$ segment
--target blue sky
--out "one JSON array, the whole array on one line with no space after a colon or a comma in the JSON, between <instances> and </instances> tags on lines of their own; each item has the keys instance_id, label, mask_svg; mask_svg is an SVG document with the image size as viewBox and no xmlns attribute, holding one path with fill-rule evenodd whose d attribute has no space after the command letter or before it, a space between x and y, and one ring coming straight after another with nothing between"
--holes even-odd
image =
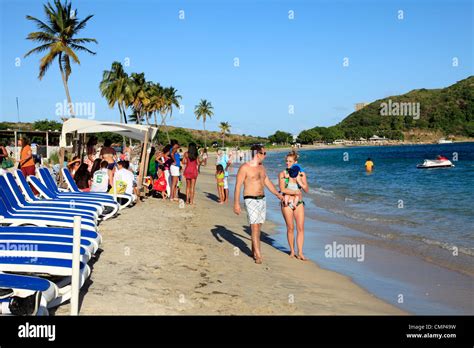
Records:
<instances>
[{"instance_id":1,"label":"blue sky","mask_svg":"<svg viewBox=\"0 0 474 348\"><path fill-rule=\"evenodd\" d=\"M103 69L109 69L112 61L129 62L126 72L144 72L147 79L177 88L183 97L184 113L174 112L170 124L192 128L203 128L193 114L194 105L203 97L214 104L215 115L207 124L207 129L216 130L220 122L227 121L232 125L232 132L266 136L279 129L294 133L318 125L334 125L353 111L355 102L367 102L419 88L438 88L447 86L474 74L474 25L473 0L346 1L252 1L248 0L232 1L76 0L72 3L80 18L91 13L95 15L80 36L96 38L100 44L87 46L98 53L94 56L80 54L81 66L74 65L69 84L73 102L95 103L96 119L118 121L118 109L109 109L98 88ZM56 106L66 98L57 64L53 65L41 82L37 79L40 56L22 57L35 44L25 39L29 32L37 30L31 21L24 19L27 14L44 19L41 0L0 0L1 7L0 98L0 117L2 121L17 121L16 96L20 100L20 121L32 121L45 118L56 119ZM455 56L459 61L458 67L451 65ZM185 20L179 18L179 10L184 10ZM239 58L240 66L234 67L234 58ZM294 105L294 114L289 114L289 105ZM289 19L289 11L294 11L294 19ZM350 66L342 66L346 56ZM17 56L21 66L15 66Z\"/></svg>"}]
</instances>

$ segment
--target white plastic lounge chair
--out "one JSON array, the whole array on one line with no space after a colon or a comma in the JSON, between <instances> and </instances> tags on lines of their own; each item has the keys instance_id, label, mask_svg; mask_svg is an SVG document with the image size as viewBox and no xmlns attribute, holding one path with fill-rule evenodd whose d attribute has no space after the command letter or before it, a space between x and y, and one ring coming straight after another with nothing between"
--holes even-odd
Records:
<instances>
[{"instance_id":1,"label":"white plastic lounge chair","mask_svg":"<svg viewBox=\"0 0 474 348\"><path fill-rule=\"evenodd\" d=\"M11 234L29 236L32 238L35 236L64 237L73 238L73 228L44 227L40 228L32 226L18 226L14 227L6 226L0 226L0 238L2 234ZM93 254L97 251L102 240L100 234L96 232L85 230L81 230L81 238L82 240L90 242L90 250ZM82 246L89 248L88 244L83 243ZM68 239L67 244L70 244Z\"/></svg>"},{"instance_id":2,"label":"white plastic lounge chair","mask_svg":"<svg viewBox=\"0 0 474 348\"><path fill-rule=\"evenodd\" d=\"M66 207L70 208L73 204L75 210L84 211L91 211L96 212L100 216L103 214L104 208L101 204L97 203L91 203L81 202L80 204L70 199L40 199L35 196L33 192L26 179L20 170L14 172L15 178L19 188L24 196L26 202L37 205L46 205L55 207L59 206L62 207Z\"/></svg>"},{"instance_id":3,"label":"white plastic lounge chair","mask_svg":"<svg viewBox=\"0 0 474 348\"><path fill-rule=\"evenodd\" d=\"M127 194L116 194L89 192L82 192L77 186L68 169L66 168L62 168L63 177L70 192L75 193L84 193L93 196L110 197L114 199L116 198L120 205L120 209L130 206L132 203L136 201L136 196ZM45 181L48 180L49 175L49 182L53 181L54 186L55 185L50 172L45 168L41 168L40 172ZM119 199L125 202L121 205ZM52 189L51 187L48 188Z\"/></svg>"},{"instance_id":4,"label":"white plastic lounge chair","mask_svg":"<svg viewBox=\"0 0 474 348\"><path fill-rule=\"evenodd\" d=\"M15 226L30 225L44 227L67 227L72 228L74 224L74 218L63 217L58 214L58 217L46 216L15 212L12 213L9 208L8 203L4 201L0 194L0 224L5 224L11 226ZM87 221L81 221L82 229L93 231L97 231L97 227L95 223Z\"/></svg>"},{"instance_id":5,"label":"white plastic lounge chair","mask_svg":"<svg viewBox=\"0 0 474 348\"><path fill-rule=\"evenodd\" d=\"M59 297L59 292L58 287L51 281L37 277L13 274L0 273L0 292L5 295L0 297L0 314L5 315L14 314L11 312L10 305L20 298L26 298L33 295L38 292L41 294L40 304L39 308L33 309L31 314L42 315L48 315L47 306ZM3 305L5 302L7 306Z\"/></svg>"},{"instance_id":6,"label":"white plastic lounge chair","mask_svg":"<svg viewBox=\"0 0 474 348\"><path fill-rule=\"evenodd\" d=\"M97 203L104 207L103 220L106 220L116 215L119 209L119 204L112 199L107 199L86 197L82 194L77 194L64 196L60 194L57 194L48 189L39 179L33 176L27 177L27 182L31 184L39 192L41 196L47 199L68 199L72 204Z\"/></svg>"},{"instance_id":7,"label":"white plastic lounge chair","mask_svg":"<svg viewBox=\"0 0 474 348\"><path fill-rule=\"evenodd\" d=\"M73 213L76 215L87 217L93 217L96 222L98 221L98 215L97 211L81 209L73 209L68 206L64 206L60 205L56 206L50 206L46 204L38 204L28 203L25 199L20 190L12 174L10 173L5 175L5 178L11 193L11 197L14 201L12 206L16 208L21 208L35 211L39 211L54 212L60 210L60 211Z\"/></svg>"},{"instance_id":8,"label":"white plastic lounge chair","mask_svg":"<svg viewBox=\"0 0 474 348\"><path fill-rule=\"evenodd\" d=\"M82 216L83 221L87 221L96 224L97 220L95 216L89 213L75 212L71 209L67 210L61 209L42 209L39 207L20 207L9 185L8 184L5 176L0 176L0 196L2 196L3 200L8 203L11 213L15 215L15 216L22 213L27 214L32 214L47 217L45 216L56 217L65 217L74 218L74 216Z\"/></svg>"}]
</instances>

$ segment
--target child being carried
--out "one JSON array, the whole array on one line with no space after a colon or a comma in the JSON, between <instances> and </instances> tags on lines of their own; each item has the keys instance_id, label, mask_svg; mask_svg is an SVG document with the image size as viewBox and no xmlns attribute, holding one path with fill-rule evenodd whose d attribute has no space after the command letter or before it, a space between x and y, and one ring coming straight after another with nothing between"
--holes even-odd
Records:
<instances>
[{"instance_id":1,"label":"child being carried","mask_svg":"<svg viewBox=\"0 0 474 348\"><path fill-rule=\"evenodd\" d=\"M286 169L285 177L286 189L298 191L298 194L294 195L284 194L284 206L289 207L294 210L295 210L299 202L302 202L302 194L300 190L301 188L296 179L298 175L302 175L303 169L296 163L291 166L291 167Z\"/></svg>"}]
</instances>

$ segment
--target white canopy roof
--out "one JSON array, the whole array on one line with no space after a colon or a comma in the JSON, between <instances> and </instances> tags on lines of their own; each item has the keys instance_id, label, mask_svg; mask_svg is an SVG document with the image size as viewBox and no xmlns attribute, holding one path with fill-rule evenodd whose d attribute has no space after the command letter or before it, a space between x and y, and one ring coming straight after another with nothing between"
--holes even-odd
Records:
<instances>
[{"instance_id":1,"label":"white canopy roof","mask_svg":"<svg viewBox=\"0 0 474 348\"><path fill-rule=\"evenodd\" d=\"M86 133L113 132L136 140L145 141L146 132L148 129L149 140L152 140L155 136L158 130L156 127L143 125L119 123L106 121L101 121L77 118L70 118L64 122L60 140L60 147L66 147L66 134L76 132L76 131L81 134Z\"/></svg>"}]
</instances>

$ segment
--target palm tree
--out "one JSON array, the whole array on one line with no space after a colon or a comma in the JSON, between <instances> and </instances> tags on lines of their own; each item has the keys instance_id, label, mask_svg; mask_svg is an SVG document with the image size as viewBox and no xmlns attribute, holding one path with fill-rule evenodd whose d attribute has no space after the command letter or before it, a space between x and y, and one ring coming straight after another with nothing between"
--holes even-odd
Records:
<instances>
[{"instance_id":1,"label":"palm tree","mask_svg":"<svg viewBox=\"0 0 474 348\"><path fill-rule=\"evenodd\" d=\"M182 96L177 94L177 90L171 86L167 88L164 88L162 96L163 100L163 105L161 114L162 116L162 125L166 125L166 119L168 112L170 120L172 117L173 107L179 107ZM168 130L166 127L166 131L168 142L170 142L170 139Z\"/></svg>"},{"instance_id":2,"label":"palm tree","mask_svg":"<svg viewBox=\"0 0 474 348\"><path fill-rule=\"evenodd\" d=\"M158 83L154 84L153 83L149 91L150 102L147 108L148 112L153 115L154 119L154 124L157 128L158 126L157 118L157 114L159 111L160 113L163 108L164 103L163 99L163 87Z\"/></svg>"},{"instance_id":3,"label":"palm tree","mask_svg":"<svg viewBox=\"0 0 474 348\"><path fill-rule=\"evenodd\" d=\"M198 105L195 106L195 108L194 112L198 121L202 118L203 122L203 127L204 131L206 131L205 124L208 117L210 118L214 115L213 111L213 107L211 103L204 99L201 99ZM204 137L205 135L204 142L204 148L206 148L207 135L205 132Z\"/></svg>"},{"instance_id":4,"label":"palm tree","mask_svg":"<svg viewBox=\"0 0 474 348\"><path fill-rule=\"evenodd\" d=\"M144 73L132 73L130 76L130 81L129 86L132 97L130 101L130 104L136 116L136 123L141 124L145 115L146 108L150 102L149 96L148 92L149 86L145 79Z\"/></svg>"},{"instance_id":5,"label":"palm tree","mask_svg":"<svg viewBox=\"0 0 474 348\"><path fill-rule=\"evenodd\" d=\"M91 42L98 43L94 38L76 38L77 34L86 27L87 22L94 16L90 14L80 21L76 16L78 10L71 10L71 3L66 0L63 5L60 0L54 0L54 6L50 3L44 6L44 11L47 19L46 23L34 17L27 15L25 18L34 22L41 31L29 33L26 39L41 43L38 47L36 47L25 54L25 58L33 53L41 53L48 50L46 55L41 58L39 69L39 77L40 81L56 58L58 63L68 102L70 114L74 118L74 112L68 86L68 79L71 73L71 58L75 63L80 64L80 60L75 52L82 51L95 55L95 53L82 45Z\"/></svg>"},{"instance_id":6,"label":"palm tree","mask_svg":"<svg viewBox=\"0 0 474 348\"><path fill-rule=\"evenodd\" d=\"M112 64L111 70L105 70L103 73L103 78L100 84L100 90L102 95L107 99L108 105L112 109L117 102L120 115L120 122L124 122L127 123L126 108L126 100L130 98L129 78L127 73L125 72L121 63L115 61Z\"/></svg>"},{"instance_id":7,"label":"palm tree","mask_svg":"<svg viewBox=\"0 0 474 348\"><path fill-rule=\"evenodd\" d=\"M226 133L230 133L231 125L227 122L221 122L219 126L220 129L222 134L223 148L225 145L225 141L224 143Z\"/></svg>"}]
</instances>

